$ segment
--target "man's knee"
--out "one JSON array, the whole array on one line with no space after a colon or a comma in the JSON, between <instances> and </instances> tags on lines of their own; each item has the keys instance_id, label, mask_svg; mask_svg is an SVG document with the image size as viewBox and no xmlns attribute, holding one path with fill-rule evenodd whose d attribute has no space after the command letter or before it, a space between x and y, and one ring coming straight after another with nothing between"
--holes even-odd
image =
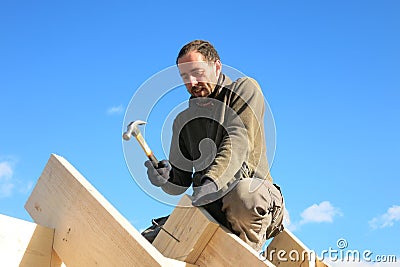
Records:
<instances>
[{"instance_id":1,"label":"man's knee","mask_svg":"<svg viewBox=\"0 0 400 267\"><path fill-rule=\"evenodd\" d=\"M240 181L235 188L230 191L222 200L224 205L223 206L224 209L232 210L234 212L255 212L259 214L257 215L263 216L268 212L273 203L276 193L273 192L273 185L268 181L263 179L253 178L245 178Z\"/></svg>"},{"instance_id":2,"label":"man's knee","mask_svg":"<svg viewBox=\"0 0 400 267\"><path fill-rule=\"evenodd\" d=\"M253 178L245 178L240 181L235 188L231 191L222 199L224 211L227 219L231 224L234 231L241 232L240 228L252 228L253 233L265 234L269 238L274 236L282 229L283 209L284 209L283 198L279 189L268 180ZM261 231L266 231L266 233L262 233Z\"/></svg>"}]
</instances>

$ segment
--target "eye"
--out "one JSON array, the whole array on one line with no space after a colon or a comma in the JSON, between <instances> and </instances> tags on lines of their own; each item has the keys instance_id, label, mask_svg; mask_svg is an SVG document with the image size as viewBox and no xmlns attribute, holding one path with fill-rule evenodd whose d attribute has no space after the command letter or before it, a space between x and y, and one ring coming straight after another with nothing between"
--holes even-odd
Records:
<instances>
[{"instance_id":1,"label":"eye","mask_svg":"<svg viewBox=\"0 0 400 267\"><path fill-rule=\"evenodd\" d=\"M181 74L181 77L184 81L188 79L188 75L186 74Z\"/></svg>"},{"instance_id":2,"label":"eye","mask_svg":"<svg viewBox=\"0 0 400 267\"><path fill-rule=\"evenodd\" d=\"M196 70L192 72L192 75L196 76L199 77L197 76L202 76L204 74L204 70Z\"/></svg>"}]
</instances>

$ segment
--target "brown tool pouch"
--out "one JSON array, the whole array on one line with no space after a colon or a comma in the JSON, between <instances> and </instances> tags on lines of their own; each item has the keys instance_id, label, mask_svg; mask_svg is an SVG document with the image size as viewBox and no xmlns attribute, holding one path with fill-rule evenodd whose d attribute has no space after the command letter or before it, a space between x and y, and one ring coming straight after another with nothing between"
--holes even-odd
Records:
<instances>
[{"instance_id":1,"label":"brown tool pouch","mask_svg":"<svg viewBox=\"0 0 400 267\"><path fill-rule=\"evenodd\" d=\"M284 227L283 225L284 209L284 202L282 193L280 187L276 184L273 185L279 190L280 196L272 196L273 201L273 205L271 209L269 211L272 215L271 225L270 225L268 230L267 231L268 234L267 239L274 237L278 234L283 231Z\"/></svg>"}]
</instances>

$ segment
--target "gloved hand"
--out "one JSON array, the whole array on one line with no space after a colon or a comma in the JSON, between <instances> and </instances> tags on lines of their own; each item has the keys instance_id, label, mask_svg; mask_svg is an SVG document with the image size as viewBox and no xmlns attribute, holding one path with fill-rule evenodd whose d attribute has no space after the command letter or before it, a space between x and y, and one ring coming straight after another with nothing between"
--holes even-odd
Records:
<instances>
[{"instance_id":1,"label":"gloved hand","mask_svg":"<svg viewBox=\"0 0 400 267\"><path fill-rule=\"evenodd\" d=\"M169 178L169 174L172 168L168 161L169 160L164 160L160 161L158 167L156 168L153 166L150 160L147 160L144 165L147 167L147 174L150 181L154 186L160 187L166 184Z\"/></svg>"},{"instance_id":2,"label":"gloved hand","mask_svg":"<svg viewBox=\"0 0 400 267\"><path fill-rule=\"evenodd\" d=\"M204 177L201 182L201 186L193 188L193 194L192 205L195 206L202 206L207 204L216 200L212 197L218 190L218 188L216 184L212 179L208 177Z\"/></svg>"}]
</instances>

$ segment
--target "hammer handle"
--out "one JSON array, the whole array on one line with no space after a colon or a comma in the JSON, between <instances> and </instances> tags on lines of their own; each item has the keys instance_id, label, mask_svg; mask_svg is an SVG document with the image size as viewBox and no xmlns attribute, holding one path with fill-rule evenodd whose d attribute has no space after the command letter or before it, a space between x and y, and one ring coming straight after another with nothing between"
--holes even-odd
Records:
<instances>
[{"instance_id":1,"label":"hammer handle","mask_svg":"<svg viewBox=\"0 0 400 267\"><path fill-rule=\"evenodd\" d=\"M159 167L159 162L156 157L155 157L153 153L147 157L149 158L149 159L154 167L157 168Z\"/></svg>"},{"instance_id":2,"label":"hammer handle","mask_svg":"<svg viewBox=\"0 0 400 267\"><path fill-rule=\"evenodd\" d=\"M159 162L148 145L147 144L141 133L139 132L135 137L147 156L150 160L155 168L157 168L159 164Z\"/></svg>"}]
</instances>

